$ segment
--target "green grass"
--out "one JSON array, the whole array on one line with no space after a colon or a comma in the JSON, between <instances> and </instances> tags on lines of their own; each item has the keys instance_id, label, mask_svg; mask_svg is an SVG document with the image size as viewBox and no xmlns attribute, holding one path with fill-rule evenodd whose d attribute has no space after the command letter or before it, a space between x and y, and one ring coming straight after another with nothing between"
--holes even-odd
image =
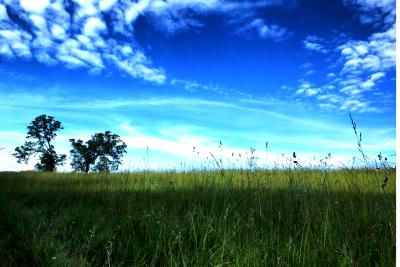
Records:
<instances>
[{"instance_id":1,"label":"green grass","mask_svg":"<svg viewBox=\"0 0 400 267\"><path fill-rule=\"evenodd\" d=\"M318 170L292 170L227 171L223 173L206 171L178 173L174 172L153 172L110 174L35 173L31 172L11 173L0 173L0 266L395 266L395 169L388 170L354 169L330 171ZM384 190L381 186L385 176L390 177Z\"/></svg>"}]
</instances>

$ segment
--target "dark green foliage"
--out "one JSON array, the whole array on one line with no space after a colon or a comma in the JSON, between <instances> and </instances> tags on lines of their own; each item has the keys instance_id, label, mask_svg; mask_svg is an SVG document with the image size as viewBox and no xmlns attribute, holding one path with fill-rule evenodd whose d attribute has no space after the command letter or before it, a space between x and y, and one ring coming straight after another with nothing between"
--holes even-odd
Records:
<instances>
[{"instance_id":1,"label":"dark green foliage","mask_svg":"<svg viewBox=\"0 0 400 267\"><path fill-rule=\"evenodd\" d=\"M45 151L39 156L39 161L35 166L35 168L39 171L52 171L50 172L56 171L58 165L63 165L66 158L66 154L58 155L57 154L54 149L49 150Z\"/></svg>"},{"instance_id":2,"label":"dark green foliage","mask_svg":"<svg viewBox=\"0 0 400 267\"><path fill-rule=\"evenodd\" d=\"M28 130L26 138L31 139L35 141L26 141L24 145L15 148L15 153L12 155L17 158L17 163L27 163L29 159L32 155L39 155L39 162L35 166L36 169L40 171L56 171L58 165L63 165L66 158L65 154L58 155L55 150L54 146L51 142L57 135L57 131L63 129L61 122L54 119L54 117L45 115L41 115L36 117L27 128Z\"/></svg>"},{"instance_id":3,"label":"dark green foliage","mask_svg":"<svg viewBox=\"0 0 400 267\"><path fill-rule=\"evenodd\" d=\"M121 140L119 136L108 131L104 133L97 133L93 135L91 139L84 143L82 140L69 139L73 148L70 152L72 157L71 167L76 171L89 172L89 170L103 172L117 171L119 166L122 162L123 153L126 153L126 144Z\"/></svg>"},{"instance_id":4,"label":"dark green foliage","mask_svg":"<svg viewBox=\"0 0 400 267\"><path fill-rule=\"evenodd\" d=\"M96 160L97 156L95 148L93 142L90 140L86 142L86 145L82 140L78 139L77 141L74 139L70 139L71 144L73 148L70 152L72 157L72 160L71 164L72 168L76 171L88 172L90 169L90 165L94 164Z\"/></svg>"}]
</instances>

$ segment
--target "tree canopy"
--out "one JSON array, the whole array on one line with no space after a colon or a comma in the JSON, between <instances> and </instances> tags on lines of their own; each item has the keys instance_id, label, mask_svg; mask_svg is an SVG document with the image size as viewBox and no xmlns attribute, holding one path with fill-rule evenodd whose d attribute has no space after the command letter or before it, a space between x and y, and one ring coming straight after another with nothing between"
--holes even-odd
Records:
<instances>
[{"instance_id":1,"label":"tree canopy","mask_svg":"<svg viewBox=\"0 0 400 267\"><path fill-rule=\"evenodd\" d=\"M79 139L70 139L72 147L70 151L72 158L71 166L76 171L86 172L93 171L105 172L116 171L122 162L123 153L126 153L126 144L121 140L119 136L108 131L94 134L91 139L85 142Z\"/></svg>"},{"instance_id":2,"label":"tree canopy","mask_svg":"<svg viewBox=\"0 0 400 267\"><path fill-rule=\"evenodd\" d=\"M63 129L61 122L54 119L54 117L45 115L40 115L33 120L27 128L28 130L26 138L30 140L25 142L23 146L16 147L13 156L17 158L17 163L27 163L29 159L32 155L39 155L39 160L35 167L38 171L56 171L58 165L63 165L66 158L65 154L58 155L55 150L54 146L52 143L53 139L57 136L57 132Z\"/></svg>"}]
</instances>

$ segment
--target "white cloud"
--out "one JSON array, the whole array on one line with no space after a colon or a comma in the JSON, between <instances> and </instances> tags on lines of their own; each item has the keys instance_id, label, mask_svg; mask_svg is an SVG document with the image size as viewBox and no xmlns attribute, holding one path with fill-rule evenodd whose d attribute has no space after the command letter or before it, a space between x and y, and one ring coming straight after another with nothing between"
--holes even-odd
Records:
<instances>
[{"instance_id":1,"label":"white cloud","mask_svg":"<svg viewBox=\"0 0 400 267\"><path fill-rule=\"evenodd\" d=\"M372 24L377 25L383 22L387 25L391 25L395 23L396 11L396 0L342 0L346 6L353 6L357 7L360 12L360 21L365 24Z\"/></svg>"},{"instance_id":2,"label":"white cloud","mask_svg":"<svg viewBox=\"0 0 400 267\"><path fill-rule=\"evenodd\" d=\"M135 22L138 16L144 15L148 17L155 28L169 34L173 34L178 31L204 27L201 19L204 15L217 13L233 17L239 12L247 12L253 15L247 16L249 20L253 17L250 27L261 38L279 41L289 37L290 33L284 28L277 25L268 25L261 19L254 19L255 10L259 8L274 5L282 5L281 1L276 0L250 1L235 2L219 0L174 0L166 1L156 0L122 1L112 0L73 0L72 2L60 0L22 0L18 1L10 0L0 3L0 19L7 26L0 30L0 54L9 58L33 59L48 65L64 65L69 68L83 67L92 73L101 73L106 70L109 65L113 65L130 76L161 84L165 82L167 78L164 69L154 66L153 62L146 56L135 38ZM7 15L8 8L19 14L20 18L30 24L23 26ZM124 38L117 38L113 35L118 34ZM209 90L213 90L213 86L209 86Z\"/></svg>"},{"instance_id":3,"label":"white cloud","mask_svg":"<svg viewBox=\"0 0 400 267\"><path fill-rule=\"evenodd\" d=\"M346 100L341 104L340 109L342 110L354 112L354 111L365 112L374 112L378 111L375 107L371 107L369 101L365 101L358 99L353 99L351 98Z\"/></svg>"},{"instance_id":4,"label":"white cloud","mask_svg":"<svg viewBox=\"0 0 400 267\"><path fill-rule=\"evenodd\" d=\"M258 18L253 20L249 23L247 25L243 26L236 30L237 35L238 34L248 34L253 32L257 34L260 38L265 39L271 39L278 42L286 39L290 37L292 34L286 29L277 25L267 25L263 19Z\"/></svg>"},{"instance_id":5,"label":"white cloud","mask_svg":"<svg viewBox=\"0 0 400 267\"><path fill-rule=\"evenodd\" d=\"M169 1L153 0L140 0L135 2L125 4L123 8L123 16L127 24L133 24L139 16L145 14L152 19L154 28L168 34L174 34L175 32L187 30L193 28L199 28L204 25L195 17L201 17L208 13L221 13L230 15L232 12L247 12L250 10L272 5L280 5L283 3L274 0L253 2L251 1L242 1L238 2L218 0L173 0ZM260 34L268 39L270 35L278 35L283 36L284 29L276 25L271 25L269 29L260 29Z\"/></svg>"},{"instance_id":6,"label":"white cloud","mask_svg":"<svg viewBox=\"0 0 400 267\"><path fill-rule=\"evenodd\" d=\"M48 65L56 65L59 63L50 56L46 53L44 52L40 52L36 54L37 60L40 62L44 63Z\"/></svg>"},{"instance_id":7,"label":"white cloud","mask_svg":"<svg viewBox=\"0 0 400 267\"><path fill-rule=\"evenodd\" d=\"M20 0L20 5L25 11L30 12L42 13L48 6L49 4L49 0Z\"/></svg>"},{"instance_id":8,"label":"white cloud","mask_svg":"<svg viewBox=\"0 0 400 267\"><path fill-rule=\"evenodd\" d=\"M82 49L81 43L74 39L67 39L59 45L56 55L57 59L68 68L88 67L90 66L94 67L103 68L103 63L100 55L97 51Z\"/></svg>"},{"instance_id":9,"label":"white cloud","mask_svg":"<svg viewBox=\"0 0 400 267\"><path fill-rule=\"evenodd\" d=\"M370 79L374 81L378 80L384 77L385 75L385 73L383 72L378 72L373 74L369 77L371 77Z\"/></svg>"},{"instance_id":10,"label":"white cloud","mask_svg":"<svg viewBox=\"0 0 400 267\"><path fill-rule=\"evenodd\" d=\"M361 87L365 90L369 90L373 89L376 85L376 81L378 81L385 76L385 73L383 72L378 72L369 76L367 80L362 83L361 82Z\"/></svg>"},{"instance_id":11,"label":"white cloud","mask_svg":"<svg viewBox=\"0 0 400 267\"><path fill-rule=\"evenodd\" d=\"M86 49L91 50L95 50L97 45L96 46L96 41L99 40L103 40L99 38L93 38L96 36L92 36L90 37L80 34L79 34L75 36L76 40L78 41L80 46Z\"/></svg>"},{"instance_id":12,"label":"white cloud","mask_svg":"<svg viewBox=\"0 0 400 267\"><path fill-rule=\"evenodd\" d=\"M109 9L113 7L118 0L100 0L99 5L100 10L104 11L108 11Z\"/></svg>"},{"instance_id":13,"label":"white cloud","mask_svg":"<svg viewBox=\"0 0 400 267\"><path fill-rule=\"evenodd\" d=\"M87 62L87 63L99 68L103 68L104 66L100 54L96 52L76 48L71 51L71 54L74 55L83 61Z\"/></svg>"},{"instance_id":14,"label":"white cloud","mask_svg":"<svg viewBox=\"0 0 400 267\"><path fill-rule=\"evenodd\" d=\"M20 40L20 34L19 32L15 32L10 30L0 30L0 36L9 41L15 41Z\"/></svg>"},{"instance_id":15,"label":"white cloud","mask_svg":"<svg viewBox=\"0 0 400 267\"><path fill-rule=\"evenodd\" d=\"M29 17L35 27L42 31L47 31L46 26L47 28L47 24L45 19L40 15L35 14L31 14Z\"/></svg>"},{"instance_id":16,"label":"white cloud","mask_svg":"<svg viewBox=\"0 0 400 267\"><path fill-rule=\"evenodd\" d=\"M184 31L193 28L200 28L204 26L198 18L210 13L221 13L229 16L234 17L237 12L250 13L254 10L264 7L274 5L282 5L281 1L272 0L256 1L238 1L240 2L217 0L173 0L169 1L153 0L140 0L133 3L129 3L125 5L123 15L127 24L134 24L135 20L141 15L145 15L153 21L153 26L158 30L169 35L179 31ZM291 35L286 29L277 25L264 25L253 25L261 38L266 38L285 39Z\"/></svg>"},{"instance_id":17,"label":"white cloud","mask_svg":"<svg viewBox=\"0 0 400 267\"><path fill-rule=\"evenodd\" d=\"M365 45L358 45L354 47L356 48L355 49L358 53L358 54L362 56L363 55L367 54L368 52L368 47Z\"/></svg>"},{"instance_id":18,"label":"white cloud","mask_svg":"<svg viewBox=\"0 0 400 267\"><path fill-rule=\"evenodd\" d=\"M186 80L174 79L170 81L170 85L181 86L186 90L190 92L204 91L208 91L216 93L222 95L227 95L229 94L228 90L217 84L202 84L196 81ZM235 93L239 94L242 92L237 91Z\"/></svg>"},{"instance_id":19,"label":"white cloud","mask_svg":"<svg viewBox=\"0 0 400 267\"><path fill-rule=\"evenodd\" d=\"M303 39L303 45L305 49L312 51L323 53L327 53L327 51L322 43L322 39L318 37L313 35L308 35L304 41Z\"/></svg>"},{"instance_id":20,"label":"white cloud","mask_svg":"<svg viewBox=\"0 0 400 267\"><path fill-rule=\"evenodd\" d=\"M336 88L336 86L335 85L327 84L325 85L321 88L328 90L332 90Z\"/></svg>"},{"instance_id":21,"label":"white cloud","mask_svg":"<svg viewBox=\"0 0 400 267\"><path fill-rule=\"evenodd\" d=\"M306 76L314 74L316 72L313 70L309 70L306 72L305 73Z\"/></svg>"},{"instance_id":22,"label":"white cloud","mask_svg":"<svg viewBox=\"0 0 400 267\"><path fill-rule=\"evenodd\" d=\"M29 43L32 38L31 35L23 31L13 30L15 31L9 30L0 30L0 38L8 45L3 47L10 47L13 52L13 54L19 57L26 58L30 58L31 56L31 52L30 48ZM4 49L4 51L7 56L9 56L9 51L5 48Z\"/></svg>"},{"instance_id":23,"label":"white cloud","mask_svg":"<svg viewBox=\"0 0 400 267\"><path fill-rule=\"evenodd\" d=\"M332 104L338 103L342 102L343 98L335 94L322 94L324 95L320 95L316 98L318 98L318 100L326 100L326 101L331 103Z\"/></svg>"},{"instance_id":24,"label":"white cloud","mask_svg":"<svg viewBox=\"0 0 400 267\"><path fill-rule=\"evenodd\" d=\"M64 28L57 24L53 24L51 27L51 33L54 39L64 40L67 36Z\"/></svg>"},{"instance_id":25,"label":"white cloud","mask_svg":"<svg viewBox=\"0 0 400 267\"><path fill-rule=\"evenodd\" d=\"M146 66L142 64L136 64L135 67L136 71L134 72L132 76L135 77L140 76L138 77L142 77L145 79L149 81L155 82L159 84L163 84L164 83L166 78L163 70L155 70Z\"/></svg>"},{"instance_id":26,"label":"white cloud","mask_svg":"<svg viewBox=\"0 0 400 267\"><path fill-rule=\"evenodd\" d=\"M304 48L319 52L324 51L332 55L336 55L335 64L332 68L338 68L337 73L331 71L326 75L327 79L326 84L317 87L323 90L321 91L306 90L313 89L309 83L300 80L300 85L295 92L295 96L313 96L319 94L317 98L319 107L323 109L333 110L337 109L361 112L379 112L383 111L388 107L383 102L387 103L387 99L375 97L371 98L371 95L386 94L387 90L379 87L379 84L387 72L391 72L395 70L396 62L396 47L395 25L383 31L374 33L366 40L348 40L338 45L334 50L324 45L327 41L316 36L308 36L303 42ZM330 100L333 94L336 96L334 102ZM325 92L329 90L329 95Z\"/></svg>"},{"instance_id":27,"label":"white cloud","mask_svg":"<svg viewBox=\"0 0 400 267\"><path fill-rule=\"evenodd\" d=\"M303 95L307 97L310 97L318 94L322 91L320 89L314 88L312 84L310 82L302 80L300 80L300 86L296 91L295 93L298 95Z\"/></svg>"},{"instance_id":28,"label":"white cloud","mask_svg":"<svg viewBox=\"0 0 400 267\"><path fill-rule=\"evenodd\" d=\"M317 89L316 89L310 88L312 89L307 89L305 90L305 94L308 96L312 96L318 94L319 90Z\"/></svg>"},{"instance_id":29,"label":"white cloud","mask_svg":"<svg viewBox=\"0 0 400 267\"><path fill-rule=\"evenodd\" d=\"M13 57L14 55L10 47L7 43L2 43L4 44L0 44L0 54L5 56L9 58Z\"/></svg>"},{"instance_id":30,"label":"white cloud","mask_svg":"<svg viewBox=\"0 0 400 267\"><path fill-rule=\"evenodd\" d=\"M0 21L3 20L8 20L9 18L7 14L7 12L5 6L2 4L0 4Z\"/></svg>"},{"instance_id":31,"label":"white cloud","mask_svg":"<svg viewBox=\"0 0 400 267\"><path fill-rule=\"evenodd\" d=\"M132 56L134 54L132 48L129 46L128 45L124 45L123 47L122 45L121 51L123 55L128 56Z\"/></svg>"},{"instance_id":32,"label":"white cloud","mask_svg":"<svg viewBox=\"0 0 400 267\"><path fill-rule=\"evenodd\" d=\"M363 92L362 91L359 86L355 85L350 85L346 86L340 89L340 92L344 93L351 96L354 96L359 94Z\"/></svg>"},{"instance_id":33,"label":"white cloud","mask_svg":"<svg viewBox=\"0 0 400 267\"><path fill-rule=\"evenodd\" d=\"M306 69L304 70L309 69L313 67L315 65L310 62L307 62L303 64L298 68L302 69Z\"/></svg>"},{"instance_id":34,"label":"white cloud","mask_svg":"<svg viewBox=\"0 0 400 267\"><path fill-rule=\"evenodd\" d=\"M350 47L343 47L341 51L341 53L345 56L346 56L350 55L354 53L354 50Z\"/></svg>"},{"instance_id":35,"label":"white cloud","mask_svg":"<svg viewBox=\"0 0 400 267\"><path fill-rule=\"evenodd\" d=\"M74 68L83 67L87 66L83 61L75 57L68 55L59 55L58 58L61 62L65 63L65 66L68 68Z\"/></svg>"},{"instance_id":36,"label":"white cloud","mask_svg":"<svg viewBox=\"0 0 400 267\"><path fill-rule=\"evenodd\" d=\"M320 51L322 50L322 46L319 44L311 42L306 40L305 42L304 40L304 44L305 48L309 50Z\"/></svg>"},{"instance_id":37,"label":"white cloud","mask_svg":"<svg viewBox=\"0 0 400 267\"><path fill-rule=\"evenodd\" d=\"M368 80L364 82L361 84L361 87L367 90L373 88L375 86L375 82L371 80Z\"/></svg>"},{"instance_id":38,"label":"white cloud","mask_svg":"<svg viewBox=\"0 0 400 267\"><path fill-rule=\"evenodd\" d=\"M37 51L35 52L45 52L51 50L54 45L54 43L52 39L45 35L39 34L41 35L37 35L36 38L33 39L30 45L31 45L31 48L37 48Z\"/></svg>"},{"instance_id":39,"label":"white cloud","mask_svg":"<svg viewBox=\"0 0 400 267\"><path fill-rule=\"evenodd\" d=\"M196 81L189 81L176 79L172 79L170 83L173 85L182 85L184 89L191 92L195 92L198 91L199 87L200 89L202 85Z\"/></svg>"},{"instance_id":40,"label":"white cloud","mask_svg":"<svg viewBox=\"0 0 400 267\"><path fill-rule=\"evenodd\" d=\"M78 2L78 7L76 12L75 14L79 19L83 19L88 17L97 16L99 13L99 11L95 5L97 1L98 0L74 0L77 4Z\"/></svg>"},{"instance_id":41,"label":"white cloud","mask_svg":"<svg viewBox=\"0 0 400 267\"><path fill-rule=\"evenodd\" d=\"M337 109L337 108L334 104L330 103L319 103L318 105L321 109L326 110L333 111Z\"/></svg>"},{"instance_id":42,"label":"white cloud","mask_svg":"<svg viewBox=\"0 0 400 267\"><path fill-rule=\"evenodd\" d=\"M86 36L97 36L99 32L105 31L106 27L105 23L98 18L96 17L91 17L87 19L85 24L84 27L83 31Z\"/></svg>"},{"instance_id":43,"label":"white cloud","mask_svg":"<svg viewBox=\"0 0 400 267\"><path fill-rule=\"evenodd\" d=\"M143 13L146 8L148 8L149 4L150 4L150 0L139 0L139 1L135 3L131 3L127 10L126 11L125 15L125 19L128 24L136 20L137 17L142 13Z\"/></svg>"},{"instance_id":44,"label":"white cloud","mask_svg":"<svg viewBox=\"0 0 400 267\"><path fill-rule=\"evenodd\" d=\"M165 83L166 77L163 70L152 66L152 62L143 53L134 40L133 30L122 27L121 32L134 42L124 41L100 34L108 29L100 14L100 7L105 11L117 5L117 1L88 1L78 0L74 14L68 14L65 3L61 0L48 1L22 1L21 6L12 1L6 4L12 9L19 12L21 17L31 24L33 32L32 36L26 28L8 18L4 4L0 4L0 19L8 20L4 29L0 29L0 54L9 58L34 59L48 65L60 64L70 68L76 68L80 67L87 68L90 73L100 73L110 64L116 66L133 77L142 79L157 83ZM116 17L111 25L117 25L121 17ZM112 14L119 8L112 8ZM118 3L120 9L124 3Z\"/></svg>"},{"instance_id":45,"label":"white cloud","mask_svg":"<svg viewBox=\"0 0 400 267\"><path fill-rule=\"evenodd\" d=\"M111 46L111 52L104 55L105 58L111 61L120 69L124 71L133 77L141 77L146 80L160 84L166 83L164 82L167 80L163 69L155 69L147 67L148 64L151 64L150 60L140 51L133 52L131 48L132 52L127 59L122 59L117 55L126 53L130 52L126 45L122 46L115 44Z\"/></svg>"},{"instance_id":46,"label":"white cloud","mask_svg":"<svg viewBox=\"0 0 400 267\"><path fill-rule=\"evenodd\" d=\"M395 28L393 27L384 32L376 33L371 35L368 41L349 41L338 47L341 51L345 61L344 67L342 71L346 73L351 72L378 71L384 71L395 67L395 44L396 40L395 35Z\"/></svg>"}]
</instances>

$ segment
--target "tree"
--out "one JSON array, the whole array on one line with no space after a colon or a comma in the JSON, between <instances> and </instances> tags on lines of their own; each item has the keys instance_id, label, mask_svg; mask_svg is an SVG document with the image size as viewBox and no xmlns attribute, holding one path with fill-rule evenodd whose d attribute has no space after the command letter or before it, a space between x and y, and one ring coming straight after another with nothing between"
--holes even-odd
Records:
<instances>
[{"instance_id":1,"label":"tree","mask_svg":"<svg viewBox=\"0 0 400 267\"><path fill-rule=\"evenodd\" d=\"M55 150L52 141L57 135L56 132L63 129L61 122L54 119L54 117L45 115L40 115L34 119L28 127L27 139L32 139L35 141L26 141L24 145L15 148L15 151L12 155L17 158L17 163L27 163L29 159L32 155L39 155L39 162L35 166L36 169L40 171L56 171L58 165L63 165L66 158L65 154L58 155Z\"/></svg>"},{"instance_id":2,"label":"tree","mask_svg":"<svg viewBox=\"0 0 400 267\"><path fill-rule=\"evenodd\" d=\"M93 171L105 172L116 171L122 162L123 153L126 153L126 149L127 145L121 140L119 136L108 131L104 133L97 133L93 135L91 139L85 142L81 140L70 139L72 150L70 151L72 158L71 166L76 171L86 172Z\"/></svg>"},{"instance_id":3,"label":"tree","mask_svg":"<svg viewBox=\"0 0 400 267\"><path fill-rule=\"evenodd\" d=\"M85 145L82 140L78 139L76 142L75 139L70 139L71 144L73 148L70 152L72 156L72 160L71 164L72 168L76 171L88 172L90 169L90 165L94 164L97 158L96 151L94 144L91 140L87 141Z\"/></svg>"}]
</instances>

